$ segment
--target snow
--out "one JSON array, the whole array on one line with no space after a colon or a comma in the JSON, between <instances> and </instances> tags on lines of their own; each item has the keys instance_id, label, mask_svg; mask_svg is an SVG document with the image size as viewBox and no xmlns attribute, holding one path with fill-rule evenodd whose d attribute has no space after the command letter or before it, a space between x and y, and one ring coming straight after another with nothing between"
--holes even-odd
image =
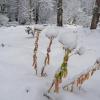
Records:
<instances>
[{"instance_id":1,"label":"snow","mask_svg":"<svg viewBox=\"0 0 100 100\"><path fill-rule=\"evenodd\" d=\"M42 31L44 29L45 25L40 25L38 24L34 26L34 29L37 29Z\"/></svg>"},{"instance_id":2,"label":"snow","mask_svg":"<svg viewBox=\"0 0 100 100\"><path fill-rule=\"evenodd\" d=\"M5 16L0 14L0 25L6 25L8 23L9 19L9 18Z\"/></svg>"},{"instance_id":3,"label":"snow","mask_svg":"<svg viewBox=\"0 0 100 100\"><path fill-rule=\"evenodd\" d=\"M41 34L45 34L46 36L46 37L50 38L54 37L52 38L56 38L58 34L58 27L54 26L47 26L41 33Z\"/></svg>"},{"instance_id":4,"label":"snow","mask_svg":"<svg viewBox=\"0 0 100 100\"><path fill-rule=\"evenodd\" d=\"M59 35L61 35L59 39L59 42L62 43L65 49L69 49L72 50L76 48L77 44L77 35L73 33L75 31L69 31L66 29L62 29L64 30L60 33L63 33Z\"/></svg>"},{"instance_id":5,"label":"snow","mask_svg":"<svg viewBox=\"0 0 100 100\"><path fill-rule=\"evenodd\" d=\"M32 66L32 60L33 50L34 44L33 44L35 39L31 36L25 33L25 30L26 26L19 26L15 27L11 26L13 27L1 27L0 30L0 100L48 100L43 95L48 89L51 84L54 77L55 72L60 66L62 62L64 53L62 46L58 41L60 36L63 38L63 34L67 33L65 34L69 37L67 41L65 38L63 43L67 43L69 39L73 43L74 39L75 39L76 42L76 38L73 38L75 36L76 37L77 35L77 45L76 50L77 50L81 47L83 47L79 50L81 51L82 55L79 55L75 54L71 56L68 62L68 76L67 78L63 80L63 83L68 80L89 68L95 63L97 59L100 61L100 45L99 47L100 41L100 31L99 27L98 29L94 31L90 31L89 29L80 27L81 26L65 26L67 31L63 33L59 32L59 36L53 41L53 45L52 45L50 57L51 57L50 64L47 68L46 71L47 69L48 76L46 77L40 77L39 72L37 77L35 74L35 72ZM55 100L68 100L66 99L75 100L90 100L88 99L95 100L93 99L98 100L100 99L100 91L99 87L100 81L100 73L98 70L91 79L84 84L81 90L74 93L67 92L62 90L60 86L60 93L58 94L54 94L52 90L51 97ZM38 56L38 70L41 70L45 58L46 52L48 45L48 40L44 33L40 35L39 45ZM63 39L60 40L63 41ZM4 46L1 45L4 44ZM34 25L33 28L34 30Z\"/></svg>"},{"instance_id":6,"label":"snow","mask_svg":"<svg viewBox=\"0 0 100 100\"><path fill-rule=\"evenodd\" d=\"M77 50L76 50L75 54L83 55L85 52L86 51L84 47L81 47Z\"/></svg>"}]
</instances>

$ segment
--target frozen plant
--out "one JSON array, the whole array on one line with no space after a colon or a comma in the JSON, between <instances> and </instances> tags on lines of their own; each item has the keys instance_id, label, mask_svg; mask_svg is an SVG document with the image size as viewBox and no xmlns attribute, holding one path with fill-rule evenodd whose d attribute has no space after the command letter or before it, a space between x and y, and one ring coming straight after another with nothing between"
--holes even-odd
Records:
<instances>
[{"instance_id":1,"label":"frozen plant","mask_svg":"<svg viewBox=\"0 0 100 100\"><path fill-rule=\"evenodd\" d=\"M33 53L34 53L33 56L33 65L32 65L34 68L36 72L36 76L37 74L37 58L38 46L39 38L40 34L40 30L38 29L34 29L34 31L36 35L35 45Z\"/></svg>"},{"instance_id":2,"label":"frozen plant","mask_svg":"<svg viewBox=\"0 0 100 100\"><path fill-rule=\"evenodd\" d=\"M71 52L71 50L67 49L66 51L65 49L65 54L63 59L63 63L61 65L59 70L57 70L57 72L55 74L53 82L51 86L48 90L48 94L50 92L53 86L54 86L54 92L58 93L59 91L59 86L62 82L62 79L67 77L68 73L68 68L67 70L68 63L69 55Z\"/></svg>"},{"instance_id":3,"label":"frozen plant","mask_svg":"<svg viewBox=\"0 0 100 100\"><path fill-rule=\"evenodd\" d=\"M99 63L99 67L96 69L100 70L100 56L96 61L98 65Z\"/></svg>"},{"instance_id":4,"label":"frozen plant","mask_svg":"<svg viewBox=\"0 0 100 100\"><path fill-rule=\"evenodd\" d=\"M28 27L27 26L25 31L29 34L32 34L34 38L34 33L32 29L33 28Z\"/></svg>"},{"instance_id":5,"label":"frozen plant","mask_svg":"<svg viewBox=\"0 0 100 100\"><path fill-rule=\"evenodd\" d=\"M53 40L53 39L57 37L57 31L56 27L52 26L48 26L47 28L42 31L42 33L46 35L46 36L50 41L48 45L47 52L44 62L44 66L42 68L41 72L41 76L45 76L47 74L45 73L44 72L46 65L49 65L50 63L50 57L51 47Z\"/></svg>"},{"instance_id":6,"label":"frozen plant","mask_svg":"<svg viewBox=\"0 0 100 100\"><path fill-rule=\"evenodd\" d=\"M76 39L76 35L72 33L66 33L65 31L66 35L62 34L63 36L60 37L59 41L62 45L63 43L63 45L65 52L62 64L61 64L60 68L55 74L54 79L52 83L52 84L48 90L48 94L50 92L54 85L54 90L57 94L59 91L59 87L62 82L62 79L67 77L68 73L68 68L67 70L68 65L68 61L70 56L70 54L73 50L74 49L75 49L77 44Z\"/></svg>"},{"instance_id":7,"label":"frozen plant","mask_svg":"<svg viewBox=\"0 0 100 100\"><path fill-rule=\"evenodd\" d=\"M37 74L37 58L38 46L39 39L40 33L44 28L44 27L40 25L36 25L34 28L33 34L34 33L36 36L35 45L33 53L33 65L32 65L34 68L36 72L36 76Z\"/></svg>"},{"instance_id":8,"label":"frozen plant","mask_svg":"<svg viewBox=\"0 0 100 100\"><path fill-rule=\"evenodd\" d=\"M83 72L79 74L71 80L70 79L68 83L67 81L67 84L63 86L63 88L64 90L72 92L76 90L77 89L79 89L79 91L85 81L90 79L94 74L97 70L100 70L100 58L98 59L97 59L94 65L88 69L85 70L87 71L83 71Z\"/></svg>"}]
</instances>

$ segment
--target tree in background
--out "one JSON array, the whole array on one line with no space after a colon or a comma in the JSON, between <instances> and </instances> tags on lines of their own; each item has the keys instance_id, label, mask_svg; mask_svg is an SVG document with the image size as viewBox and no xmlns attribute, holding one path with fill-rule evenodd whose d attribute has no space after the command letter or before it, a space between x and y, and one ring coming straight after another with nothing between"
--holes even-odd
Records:
<instances>
[{"instance_id":1,"label":"tree in background","mask_svg":"<svg viewBox=\"0 0 100 100\"><path fill-rule=\"evenodd\" d=\"M30 18L29 16L30 22L31 23L33 19L32 15L33 17L33 13L32 4L32 0L29 0L29 8L30 6L29 10L29 14Z\"/></svg>"},{"instance_id":2,"label":"tree in background","mask_svg":"<svg viewBox=\"0 0 100 100\"><path fill-rule=\"evenodd\" d=\"M52 11L53 13L53 0L41 0L40 7L39 11L40 11L39 15L39 19L41 23L46 23L53 14Z\"/></svg>"},{"instance_id":3,"label":"tree in background","mask_svg":"<svg viewBox=\"0 0 100 100\"><path fill-rule=\"evenodd\" d=\"M73 0L63 0L63 4L64 14L63 12L64 20L63 18L64 22L63 20L64 24L68 23L66 24L73 24L80 25L86 27L90 27L91 19L92 15L92 11L95 1L96 0L74 0L74 3Z\"/></svg>"},{"instance_id":4,"label":"tree in background","mask_svg":"<svg viewBox=\"0 0 100 100\"><path fill-rule=\"evenodd\" d=\"M34 3L35 4L34 7L34 18L35 24L38 24L39 22L39 14L40 2L39 1L41 0L35 0Z\"/></svg>"},{"instance_id":5,"label":"tree in background","mask_svg":"<svg viewBox=\"0 0 100 100\"><path fill-rule=\"evenodd\" d=\"M90 26L92 14L92 10L95 2L95 0L74 0L74 3L73 0L63 0L63 2L62 9L65 11L62 11L60 7L60 9L57 9L58 4L60 4L57 2L62 2L62 0L0 0L0 4L2 4L2 2L7 3L8 9L6 9L6 16L7 14L11 22L12 21L18 21L20 25L21 23L25 24L29 23L28 24L36 22L34 23L38 24L36 23L49 24L47 23L52 24L56 24L57 22L60 23L60 22L56 20L59 19L60 21L60 16L56 16L58 15L60 15L58 14L63 15L62 20L63 20L62 23L67 24L73 24L85 26ZM3 9L5 8L3 7L5 6L1 5ZM4 15L3 12L2 14Z\"/></svg>"},{"instance_id":6,"label":"tree in background","mask_svg":"<svg viewBox=\"0 0 100 100\"><path fill-rule=\"evenodd\" d=\"M2 14L6 14L7 12L8 5L7 7L7 1L5 0L0 0L0 13Z\"/></svg>"},{"instance_id":7,"label":"tree in background","mask_svg":"<svg viewBox=\"0 0 100 100\"><path fill-rule=\"evenodd\" d=\"M90 29L96 29L97 27L98 21L99 23L100 11L100 0L96 0L95 6L93 12L93 16Z\"/></svg>"},{"instance_id":8,"label":"tree in background","mask_svg":"<svg viewBox=\"0 0 100 100\"><path fill-rule=\"evenodd\" d=\"M18 21L18 0L7 0L8 8L8 16L10 21Z\"/></svg>"},{"instance_id":9,"label":"tree in background","mask_svg":"<svg viewBox=\"0 0 100 100\"><path fill-rule=\"evenodd\" d=\"M57 0L57 26L63 26L63 0Z\"/></svg>"},{"instance_id":10,"label":"tree in background","mask_svg":"<svg viewBox=\"0 0 100 100\"><path fill-rule=\"evenodd\" d=\"M19 0L18 7L19 5L18 10L18 22L21 24L29 24L30 20L29 17L30 19L29 11L30 7L29 4L29 0Z\"/></svg>"},{"instance_id":11,"label":"tree in background","mask_svg":"<svg viewBox=\"0 0 100 100\"><path fill-rule=\"evenodd\" d=\"M95 4L95 0L80 0L81 4L81 7L86 14L86 15L91 16L92 14L92 10Z\"/></svg>"}]
</instances>

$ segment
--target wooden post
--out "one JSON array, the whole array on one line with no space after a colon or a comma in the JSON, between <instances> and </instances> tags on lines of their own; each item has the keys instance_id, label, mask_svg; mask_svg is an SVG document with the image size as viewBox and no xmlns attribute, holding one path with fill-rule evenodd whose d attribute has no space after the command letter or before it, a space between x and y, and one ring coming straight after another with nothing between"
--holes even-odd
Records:
<instances>
[{"instance_id":1,"label":"wooden post","mask_svg":"<svg viewBox=\"0 0 100 100\"><path fill-rule=\"evenodd\" d=\"M97 27L98 21L99 23L100 11L100 0L96 0L95 7L94 8L92 20L90 29L96 29Z\"/></svg>"},{"instance_id":2,"label":"wooden post","mask_svg":"<svg viewBox=\"0 0 100 100\"><path fill-rule=\"evenodd\" d=\"M63 26L63 11L62 6L63 0L57 0L57 26Z\"/></svg>"}]
</instances>

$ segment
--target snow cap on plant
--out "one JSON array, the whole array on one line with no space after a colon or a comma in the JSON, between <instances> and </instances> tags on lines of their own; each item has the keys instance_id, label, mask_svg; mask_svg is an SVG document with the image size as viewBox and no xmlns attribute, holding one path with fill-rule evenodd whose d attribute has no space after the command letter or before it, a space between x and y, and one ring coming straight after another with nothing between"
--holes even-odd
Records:
<instances>
[{"instance_id":1,"label":"snow cap on plant","mask_svg":"<svg viewBox=\"0 0 100 100\"><path fill-rule=\"evenodd\" d=\"M62 33L59 38L59 42L63 44L64 48L64 49L68 49L72 50L76 48L77 44L77 35L71 31L67 31L66 29L62 31Z\"/></svg>"},{"instance_id":2,"label":"snow cap on plant","mask_svg":"<svg viewBox=\"0 0 100 100\"><path fill-rule=\"evenodd\" d=\"M56 38L58 34L58 27L54 26L47 26L41 33L45 34L46 36L47 37L51 39L52 38Z\"/></svg>"},{"instance_id":3,"label":"snow cap on plant","mask_svg":"<svg viewBox=\"0 0 100 100\"><path fill-rule=\"evenodd\" d=\"M34 29L38 29L42 31L45 27L42 25L36 25L35 24Z\"/></svg>"}]
</instances>

